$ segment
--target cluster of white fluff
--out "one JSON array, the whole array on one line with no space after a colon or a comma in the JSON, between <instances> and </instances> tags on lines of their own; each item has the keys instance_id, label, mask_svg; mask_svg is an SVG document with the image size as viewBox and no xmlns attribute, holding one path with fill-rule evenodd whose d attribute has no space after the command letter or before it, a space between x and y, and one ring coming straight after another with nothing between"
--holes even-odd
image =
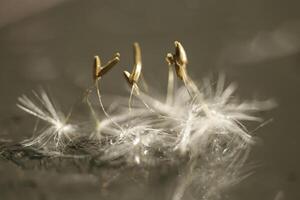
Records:
<instances>
[{"instance_id":1,"label":"cluster of white fluff","mask_svg":"<svg viewBox=\"0 0 300 200\"><path fill-rule=\"evenodd\" d=\"M75 126L67 123L68 118L66 118L64 114L60 111L56 109L53 103L48 96L44 90L41 90L39 94L33 91L34 99L31 99L24 95L18 98L19 103L16 105L21 109L34 116L40 120L42 120L47 123L45 127L41 130L39 135L31 139L24 141L24 146L31 146L36 145L40 148L48 148L49 144L54 145L57 150L60 146L64 146L66 142L71 141L74 134L76 130Z\"/></svg>"},{"instance_id":2,"label":"cluster of white fluff","mask_svg":"<svg viewBox=\"0 0 300 200\"><path fill-rule=\"evenodd\" d=\"M252 114L258 111L269 109L273 106L271 101L260 102L256 101L250 102L239 102L233 95L236 86L232 84L224 89L224 79L220 78L215 87L209 82L204 82L198 96L191 97L184 86L175 91L171 103L162 102L144 93L140 92L129 112L126 102L121 103L117 111L103 119L92 115L96 123L92 131L88 132L75 122L71 123L64 114L57 110L45 92L41 90L40 94L34 93L35 101L25 96L20 97L18 106L25 111L46 122L46 126L41 129L39 135L23 142L25 146L33 146L43 150L55 151L62 154L64 146L68 143L72 143L73 139L85 135L90 135L91 140L103 140L107 142L99 142L99 149L104 152L101 156L101 160L109 162L123 157L128 165L157 165L164 161L174 162L181 157L187 157L186 163L179 178L178 187L174 193L174 200L183 198L185 190L192 185L198 186L195 190L200 191L203 196L209 196L218 194L218 190L224 188L240 179L240 169L243 165L247 157L247 153L252 142L252 137L243 124L244 121L260 121L260 119ZM97 109L95 105L90 105L92 109ZM94 114L99 112L93 110Z\"/></svg>"},{"instance_id":3,"label":"cluster of white fluff","mask_svg":"<svg viewBox=\"0 0 300 200\"><path fill-rule=\"evenodd\" d=\"M94 126L92 130L88 129L79 122L73 121L57 110L45 92L34 93L35 100L24 96L20 97L18 106L25 111L46 122L46 126L41 130L39 135L29 140L24 141L24 146L33 146L44 151L55 152L63 155L65 146L72 143L78 137L87 136L99 146L99 159L106 162L122 159L127 165L152 166L158 166L166 162L173 163L181 167L177 187L174 191L173 200L190 198L186 195L196 194L199 199L206 199L217 198L221 190L241 180L246 174L241 173L252 143L253 139L243 124L247 121L262 121L259 117L255 116L256 112L270 109L274 104L270 101L259 102L255 101L240 101L234 94L236 87L235 83L225 87L225 76L221 76L214 85L210 80L204 80L199 87L191 80L180 88L174 88L174 78L169 78L168 92L166 100L162 101L140 90L138 93L133 92L134 97L129 110L127 99L119 97L118 109L109 112L105 110L98 85L95 88L98 99L94 105L88 96L87 104L90 109ZM104 112L101 117L100 112Z\"/></svg>"}]
</instances>

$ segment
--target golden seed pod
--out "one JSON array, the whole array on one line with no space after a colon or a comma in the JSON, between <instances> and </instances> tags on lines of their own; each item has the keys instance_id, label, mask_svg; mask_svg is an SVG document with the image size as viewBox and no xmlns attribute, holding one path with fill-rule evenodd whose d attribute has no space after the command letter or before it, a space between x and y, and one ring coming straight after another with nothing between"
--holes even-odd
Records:
<instances>
[{"instance_id":1,"label":"golden seed pod","mask_svg":"<svg viewBox=\"0 0 300 200\"><path fill-rule=\"evenodd\" d=\"M174 65L178 78L184 81L187 77L186 67L188 63L188 61L186 53L181 43L177 41L174 42L175 48L175 54L168 53L166 57L166 62L167 60L168 65Z\"/></svg>"},{"instance_id":2,"label":"golden seed pod","mask_svg":"<svg viewBox=\"0 0 300 200\"><path fill-rule=\"evenodd\" d=\"M176 41L174 42L175 46L175 54L176 62L178 62L178 64L183 66L184 65L188 64L188 61L187 56L185 50L180 42Z\"/></svg>"},{"instance_id":3,"label":"golden seed pod","mask_svg":"<svg viewBox=\"0 0 300 200\"><path fill-rule=\"evenodd\" d=\"M96 80L99 76L99 74L101 70L101 62L100 57L96 55L95 57L94 55L94 59L93 72L93 80Z\"/></svg>"},{"instance_id":4,"label":"golden seed pod","mask_svg":"<svg viewBox=\"0 0 300 200\"><path fill-rule=\"evenodd\" d=\"M130 73L127 71L125 71L123 72L126 80L132 87L133 84L137 84L138 81L141 74L142 66L141 50L139 45L136 41L133 45L134 55L134 66L132 72Z\"/></svg>"},{"instance_id":5,"label":"golden seed pod","mask_svg":"<svg viewBox=\"0 0 300 200\"><path fill-rule=\"evenodd\" d=\"M99 56L95 56L94 58L93 75L93 79L96 80L100 78L109 71L120 61L120 54L117 52L112 59L107 62L106 65L102 66L101 65L101 60Z\"/></svg>"}]
</instances>

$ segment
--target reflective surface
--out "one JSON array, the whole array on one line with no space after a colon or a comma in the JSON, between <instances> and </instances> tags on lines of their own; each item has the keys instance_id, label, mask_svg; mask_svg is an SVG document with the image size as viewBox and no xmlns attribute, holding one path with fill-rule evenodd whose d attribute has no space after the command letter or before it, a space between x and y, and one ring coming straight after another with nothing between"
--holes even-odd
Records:
<instances>
[{"instance_id":1,"label":"reflective surface","mask_svg":"<svg viewBox=\"0 0 300 200\"><path fill-rule=\"evenodd\" d=\"M240 86L238 91L243 98L254 98L265 99L273 96L280 106L269 113L261 113L265 119L274 118L273 122L255 132L261 140L254 149L249 161L256 166L254 173L231 191L232 199L251 200L263 200L300 199L299 185L300 166L299 151L299 127L300 71L300 17L298 1L263 0L233 1L206 0L164 1L138 1L134 0L124 1L82 1L58 1L56 5L46 6L38 12L17 17L0 24L0 88L1 94L0 103L0 139L23 139L31 135L34 121L15 107L17 97L24 93L28 93L40 85L49 89L63 110L67 110L82 93L92 82L92 73L93 56L99 54L105 60L109 60L113 53L120 51L122 61L113 69L108 78L103 78L103 93L127 95L126 86L122 73L125 69L131 71L132 61L132 43L138 41L141 46L145 78L153 87L165 92L167 79L167 65L164 60L166 53L173 50L173 40L180 40L184 46L189 60L188 71L194 79L200 79L220 71L226 73L228 82L235 81ZM98 199L98 182L86 175L74 175L66 174L62 177L56 173L45 174L41 172L23 172L9 163L2 162L0 166L0 193L11 199L29 190L28 199L39 199L40 195L46 199L58 197L69 199L81 198L88 195L92 199ZM53 188L49 190L48 186L56 182L63 183L64 179L86 180L87 184L62 185L68 189ZM41 194L34 193L35 189L15 185L21 183L28 179L35 184L45 183L40 188ZM159 198L159 196L149 195L149 199ZM128 187L128 191L137 191Z\"/></svg>"}]
</instances>

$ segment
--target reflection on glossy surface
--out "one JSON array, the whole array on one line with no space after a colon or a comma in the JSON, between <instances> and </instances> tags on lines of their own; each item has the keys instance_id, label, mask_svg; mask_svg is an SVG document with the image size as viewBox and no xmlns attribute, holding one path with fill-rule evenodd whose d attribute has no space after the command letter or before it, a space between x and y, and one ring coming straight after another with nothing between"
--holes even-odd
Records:
<instances>
[{"instance_id":1,"label":"reflection on glossy surface","mask_svg":"<svg viewBox=\"0 0 300 200\"><path fill-rule=\"evenodd\" d=\"M74 102L74 96L79 96L86 87L91 84L90 71L94 55L99 54L105 60L109 60L112 53L120 51L122 59L119 65L110 73L111 79L103 79L103 94L126 94L125 86L121 72L128 66L132 65L131 44L135 41L139 42L143 51L143 71L147 80L156 87L164 90L167 80L168 68L164 60L165 53L173 50L166 47L174 40L181 40L189 54L189 73L195 79L200 79L212 73L224 71L230 81L239 82L241 95L248 97L252 95L261 99L273 97L278 101L280 107L263 117L274 118L274 122L258 130L257 134L263 141L253 150L251 161L259 165L254 174L232 190L233 199L253 200L300 199L299 188L300 163L298 141L300 136L298 126L299 117L298 113L300 100L299 87L300 82L299 75L300 25L299 2L295 0L287 1L275 0L229 1L208 0L176 1L139 1L135 0L125 1L88 1L77 0L66 2L32 15L2 26L0 30L0 88L1 92L0 123L0 137L4 139L13 138L23 138L32 132L32 121L28 120L15 106L17 97L41 85L49 86L51 92L61 104L68 108L70 102ZM23 193L10 193L3 189L10 183L29 181L33 184L42 184L41 195L47 196L47 184L52 184L60 179L59 183L71 191L66 195L67 199L89 195L90 199L97 199L98 187L93 178L83 178L88 183L84 186L75 184L70 186L64 182L70 174L58 175L54 171L50 178L41 172L23 172L9 164L1 161L0 174L6 174L1 180L0 194L6 194L8 199ZM53 198L57 197L63 190L54 187L49 191ZM28 199L38 198L38 194L30 193ZM137 191L128 186L128 191ZM149 199L158 197L150 194ZM15 177L15 173L24 175Z\"/></svg>"}]
</instances>

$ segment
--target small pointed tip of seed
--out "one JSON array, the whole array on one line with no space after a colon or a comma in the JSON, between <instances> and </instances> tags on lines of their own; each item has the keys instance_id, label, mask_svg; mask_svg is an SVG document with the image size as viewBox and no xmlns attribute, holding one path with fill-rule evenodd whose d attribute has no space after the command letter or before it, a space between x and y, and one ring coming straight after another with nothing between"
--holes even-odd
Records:
<instances>
[{"instance_id":1,"label":"small pointed tip of seed","mask_svg":"<svg viewBox=\"0 0 300 200\"><path fill-rule=\"evenodd\" d=\"M175 48L182 49L184 49L181 43L182 42L176 41L174 41Z\"/></svg>"},{"instance_id":2,"label":"small pointed tip of seed","mask_svg":"<svg viewBox=\"0 0 300 200\"><path fill-rule=\"evenodd\" d=\"M130 73L127 71L123 71L123 73L128 80L130 77Z\"/></svg>"},{"instance_id":3,"label":"small pointed tip of seed","mask_svg":"<svg viewBox=\"0 0 300 200\"><path fill-rule=\"evenodd\" d=\"M182 52L183 50L184 52L184 49L182 45L179 41L174 41L175 48Z\"/></svg>"},{"instance_id":4,"label":"small pointed tip of seed","mask_svg":"<svg viewBox=\"0 0 300 200\"><path fill-rule=\"evenodd\" d=\"M130 79L131 74L127 71L123 71L123 72L125 78L129 85L130 84L131 85L132 84L131 77Z\"/></svg>"},{"instance_id":5,"label":"small pointed tip of seed","mask_svg":"<svg viewBox=\"0 0 300 200\"><path fill-rule=\"evenodd\" d=\"M96 55L94 57L94 64L96 67L100 67L101 63L100 57Z\"/></svg>"},{"instance_id":6,"label":"small pointed tip of seed","mask_svg":"<svg viewBox=\"0 0 300 200\"><path fill-rule=\"evenodd\" d=\"M116 53L115 54L115 59L116 57L119 61L120 59L120 53L118 52Z\"/></svg>"},{"instance_id":7,"label":"small pointed tip of seed","mask_svg":"<svg viewBox=\"0 0 300 200\"><path fill-rule=\"evenodd\" d=\"M170 53L168 53L166 57L165 58L165 59L169 66L170 65L173 63L173 59L174 59L172 54Z\"/></svg>"},{"instance_id":8,"label":"small pointed tip of seed","mask_svg":"<svg viewBox=\"0 0 300 200\"><path fill-rule=\"evenodd\" d=\"M116 60L118 63L120 61L120 57L115 57L114 60Z\"/></svg>"},{"instance_id":9,"label":"small pointed tip of seed","mask_svg":"<svg viewBox=\"0 0 300 200\"><path fill-rule=\"evenodd\" d=\"M100 60L100 58L97 54L96 56L95 54L94 59L96 61Z\"/></svg>"},{"instance_id":10,"label":"small pointed tip of seed","mask_svg":"<svg viewBox=\"0 0 300 200\"><path fill-rule=\"evenodd\" d=\"M176 51L176 55L179 59L180 64L187 64L188 62L187 56L185 50L180 42L176 41L174 42Z\"/></svg>"}]
</instances>

